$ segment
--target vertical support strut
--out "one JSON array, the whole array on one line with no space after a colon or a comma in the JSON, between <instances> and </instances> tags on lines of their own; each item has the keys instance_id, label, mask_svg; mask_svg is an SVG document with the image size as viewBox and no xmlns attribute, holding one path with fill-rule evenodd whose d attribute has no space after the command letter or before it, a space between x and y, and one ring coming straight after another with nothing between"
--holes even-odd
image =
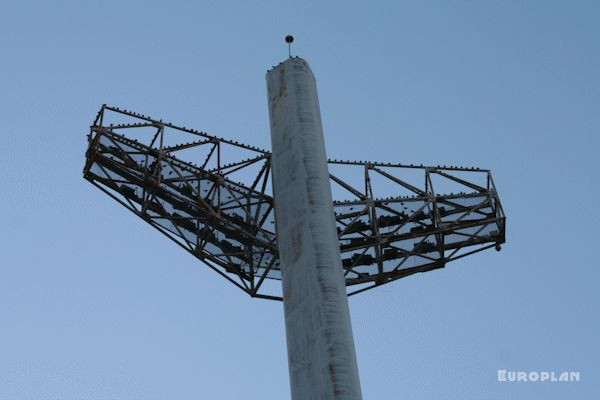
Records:
<instances>
[{"instance_id":1,"label":"vertical support strut","mask_svg":"<svg viewBox=\"0 0 600 400\"><path fill-rule=\"evenodd\" d=\"M272 167L277 236L282 274L283 296L292 400L318 399L357 400L362 398L336 227L315 78L306 60L296 57L287 60L266 73L267 82L272 148Z\"/></svg>"}]
</instances>

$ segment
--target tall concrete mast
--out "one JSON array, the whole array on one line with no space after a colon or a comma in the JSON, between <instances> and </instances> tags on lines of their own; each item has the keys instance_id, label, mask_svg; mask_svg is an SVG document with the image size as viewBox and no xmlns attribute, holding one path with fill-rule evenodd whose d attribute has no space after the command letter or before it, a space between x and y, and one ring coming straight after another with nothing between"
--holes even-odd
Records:
<instances>
[{"instance_id":1,"label":"tall concrete mast","mask_svg":"<svg viewBox=\"0 0 600 400\"><path fill-rule=\"evenodd\" d=\"M278 247L282 273L283 296L292 400L362 399L357 364L335 220L323 133L315 79L307 62L300 57L288 59L266 73L272 145L273 197L276 203L275 209Z\"/></svg>"}]
</instances>

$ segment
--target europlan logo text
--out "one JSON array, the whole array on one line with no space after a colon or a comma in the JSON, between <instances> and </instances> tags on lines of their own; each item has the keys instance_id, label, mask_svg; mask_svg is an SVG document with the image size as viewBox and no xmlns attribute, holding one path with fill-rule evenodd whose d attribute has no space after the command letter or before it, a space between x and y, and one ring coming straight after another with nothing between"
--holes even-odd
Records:
<instances>
[{"instance_id":1,"label":"europlan logo text","mask_svg":"<svg viewBox=\"0 0 600 400\"><path fill-rule=\"evenodd\" d=\"M498 382L580 382L580 371L564 371L560 372L550 371L517 371L497 370L498 375L497 376Z\"/></svg>"}]
</instances>

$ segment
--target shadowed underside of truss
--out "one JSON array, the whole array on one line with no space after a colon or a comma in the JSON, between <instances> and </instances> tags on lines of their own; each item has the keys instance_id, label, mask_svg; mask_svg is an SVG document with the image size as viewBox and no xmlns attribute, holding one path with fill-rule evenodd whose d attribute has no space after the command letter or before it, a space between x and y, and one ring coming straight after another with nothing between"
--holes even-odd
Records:
<instances>
[{"instance_id":1,"label":"shadowed underside of truss","mask_svg":"<svg viewBox=\"0 0 600 400\"><path fill-rule=\"evenodd\" d=\"M274 213L270 177L270 152L113 107L103 106L91 128L84 172L85 178L230 281L254 297L280 299L281 268L278 261ZM349 296L415 273L444 267L447 262L493 247L498 248L504 242L505 218L489 171L474 168L452 167L429 167L371 162L330 161L329 166L342 262Z\"/></svg>"}]
</instances>

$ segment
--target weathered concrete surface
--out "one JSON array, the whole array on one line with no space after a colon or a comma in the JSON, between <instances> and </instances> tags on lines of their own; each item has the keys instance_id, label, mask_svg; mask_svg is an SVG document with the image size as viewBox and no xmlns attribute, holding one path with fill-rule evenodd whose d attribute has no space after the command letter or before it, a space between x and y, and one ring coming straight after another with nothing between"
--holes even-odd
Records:
<instances>
[{"instance_id":1,"label":"weathered concrete surface","mask_svg":"<svg viewBox=\"0 0 600 400\"><path fill-rule=\"evenodd\" d=\"M283 276L283 293L292 400L361 399L359 379L333 209L321 120L315 79L306 61L300 58L290 58L267 73L267 80L272 146L272 164L277 236Z\"/></svg>"}]
</instances>

